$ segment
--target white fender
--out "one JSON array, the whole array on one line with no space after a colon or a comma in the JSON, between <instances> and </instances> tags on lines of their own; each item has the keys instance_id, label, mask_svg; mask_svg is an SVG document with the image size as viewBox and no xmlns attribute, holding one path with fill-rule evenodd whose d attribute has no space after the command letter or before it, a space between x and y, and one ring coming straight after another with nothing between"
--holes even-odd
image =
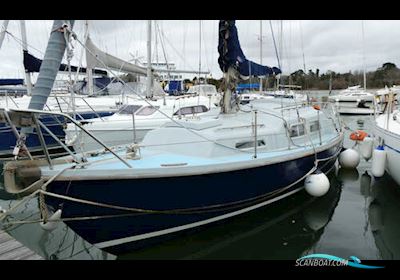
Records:
<instances>
[{"instance_id":1,"label":"white fender","mask_svg":"<svg viewBox=\"0 0 400 280\"><path fill-rule=\"evenodd\" d=\"M360 151L361 155L364 159L368 161L372 156L373 148L373 140L372 138L367 136L367 137L364 138L364 140L359 142L360 143L359 148L360 146Z\"/></svg>"},{"instance_id":2,"label":"white fender","mask_svg":"<svg viewBox=\"0 0 400 280\"><path fill-rule=\"evenodd\" d=\"M51 231L55 229L57 227L58 223L58 221L54 221L54 220L58 220L61 218L62 210L60 209L58 209L54 214L49 217L47 222L46 223L40 222L40 226L43 227L41 228L47 231Z\"/></svg>"},{"instance_id":3,"label":"white fender","mask_svg":"<svg viewBox=\"0 0 400 280\"><path fill-rule=\"evenodd\" d=\"M358 152L356 150L352 149L346 149L345 151L341 152L341 154L339 156L339 164L344 168L356 168L358 165L360 161L360 156Z\"/></svg>"},{"instance_id":4,"label":"white fender","mask_svg":"<svg viewBox=\"0 0 400 280\"><path fill-rule=\"evenodd\" d=\"M308 193L313 196L319 197L324 195L328 192L330 185L330 184L329 180L325 174L321 172L322 173L317 173L309 175L305 180L305 188Z\"/></svg>"},{"instance_id":5,"label":"white fender","mask_svg":"<svg viewBox=\"0 0 400 280\"><path fill-rule=\"evenodd\" d=\"M372 167L371 169L372 173L375 177L379 177L383 176L385 172L386 158L386 151L385 151L383 146L379 146L375 149L374 149L372 157Z\"/></svg>"}]
</instances>

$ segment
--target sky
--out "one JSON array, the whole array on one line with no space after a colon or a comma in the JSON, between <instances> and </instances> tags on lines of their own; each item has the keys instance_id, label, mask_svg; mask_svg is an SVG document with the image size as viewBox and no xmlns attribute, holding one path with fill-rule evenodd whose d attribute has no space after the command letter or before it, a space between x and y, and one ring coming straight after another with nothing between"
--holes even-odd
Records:
<instances>
[{"instance_id":1,"label":"sky","mask_svg":"<svg viewBox=\"0 0 400 280\"><path fill-rule=\"evenodd\" d=\"M367 71L373 71L388 61L400 66L400 20L394 20L281 20L237 20L238 34L242 49L247 58L259 64L261 48L263 65L278 66L278 56L283 74L289 74L299 69L313 70L320 69L320 74L330 70L337 72L362 71L364 58ZM177 69L210 71L214 78L222 78L222 73L217 63L218 55L217 49L218 39L218 20L157 20L153 25L157 24L159 30L156 43L153 28L152 51L153 60L174 62ZM131 60L135 57L146 62L146 36L147 20L89 20L89 34L96 45L101 49L124 60ZM19 42L21 38L19 20L10 20L8 30L12 35L7 34L0 50L0 78L20 78L24 76L22 60L22 48ZM26 20L28 46L30 53L42 59L47 44L52 24L51 20ZM85 59L79 42L74 42L74 54L73 63L77 65L81 61L85 66ZM77 20L74 27L79 39L83 41L85 20ZM260 22L262 26L262 43L260 46Z\"/></svg>"}]
</instances>

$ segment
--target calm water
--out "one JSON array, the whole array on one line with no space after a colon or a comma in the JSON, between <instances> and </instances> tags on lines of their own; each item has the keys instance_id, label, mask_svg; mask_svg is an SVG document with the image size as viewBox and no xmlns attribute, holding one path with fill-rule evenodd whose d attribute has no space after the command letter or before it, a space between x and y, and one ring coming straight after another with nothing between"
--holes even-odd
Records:
<instances>
[{"instance_id":1,"label":"calm water","mask_svg":"<svg viewBox=\"0 0 400 280\"><path fill-rule=\"evenodd\" d=\"M9 233L28 247L47 259L248 259L252 260L273 259L294 259L310 253L321 253L330 254L345 258L356 256L361 259L400 259L400 224L398 220L400 216L400 189L387 173L382 178L376 179L370 173L371 163L362 159L357 170L345 170L338 167L329 174L331 185L330 192L321 198L314 198L302 191L288 198L247 214L232 219L222 224L171 240L150 248L137 251L121 256L113 256L105 253L84 241L64 224L60 223L56 230L49 232L43 231L37 223L6 227ZM37 199L33 199L19 208L13 219L33 220L38 218ZM368 116L342 116L343 120L351 129L362 129L370 132L372 118ZM6 210L16 203L12 196L5 193L0 187L0 206ZM345 148L353 147L354 143L348 138L348 131L345 140ZM313 93L318 97L325 93Z\"/></svg>"}]
</instances>

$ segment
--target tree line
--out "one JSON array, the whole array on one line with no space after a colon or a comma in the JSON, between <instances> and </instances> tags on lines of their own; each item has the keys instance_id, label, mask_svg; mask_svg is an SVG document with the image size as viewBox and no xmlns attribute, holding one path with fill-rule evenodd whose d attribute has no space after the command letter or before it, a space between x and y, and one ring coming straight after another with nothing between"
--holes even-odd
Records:
<instances>
[{"instance_id":1,"label":"tree line","mask_svg":"<svg viewBox=\"0 0 400 280\"><path fill-rule=\"evenodd\" d=\"M350 86L360 85L363 87L364 79L363 71L350 71L346 73L341 73L330 71L321 74L319 68L314 71L310 69L307 74L301 69L300 69L288 75L280 77L279 84L286 85L295 85L300 86L304 89L315 90L337 90L344 89ZM388 62L375 70L366 73L366 82L367 88L375 88L373 89L383 88L386 86L390 87L394 85L400 85L400 70L394 63ZM277 81L274 77L263 79L263 89L276 89ZM218 88L220 87L222 79L215 79L209 78L207 82L214 85ZM259 78L255 77L243 82L248 83L259 83ZM192 82L194 82L198 78L194 78Z\"/></svg>"}]
</instances>

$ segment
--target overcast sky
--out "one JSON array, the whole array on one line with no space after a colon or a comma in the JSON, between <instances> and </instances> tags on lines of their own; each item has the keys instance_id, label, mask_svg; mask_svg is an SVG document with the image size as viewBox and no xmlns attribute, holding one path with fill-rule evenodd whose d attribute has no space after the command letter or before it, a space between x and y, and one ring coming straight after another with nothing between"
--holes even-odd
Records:
<instances>
[{"instance_id":1,"label":"overcast sky","mask_svg":"<svg viewBox=\"0 0 400 280\"><path fill-rule=\"evenodd\" d=\"M316 20L262 20L262 57L264 65L273 66L278 65L271 29L272 24L276 46L278 50L282 71L287 74L303 68L303 54L307 71L319 68L321 73L331 70L338 72L354 71L363 69L363 45L365 49L366 70L371 72L386 62L392 62L400 66L400 21L364 20L364 45L362 33L362 20L328 20L324 21ZM220 78L222 74L217 63L218 20L201 20L201 60L199 56L200 50L199 35L200 21L161 20L157 22L163 35L163 45L158 38L157 46L153 36L153 61L165 61L165 55L168 62L173 61L178 69L198 71L200 60L202 71L211 71L214 78ZM131 60L133 55L146 61L146 21L142 20L90 20L89 29L93 41L101 49L124 60ZM0 78L23 78L22 48L12 36L7 35L0 50ZM260 20L238 20L237 24L240 43L247 58L256 62L260 62ZM26 23L29 51L37 57L42 58L46 47L52 25L52 21L27 20ZM11 20L8 27L8 31L19 40L21 38L19 21ZM84 35L84 20L77 20L74 29L81 40ZM75 42L74 63L78 64L81 57L81 50L79 43Z\"/></svg>"}]
</instances>

